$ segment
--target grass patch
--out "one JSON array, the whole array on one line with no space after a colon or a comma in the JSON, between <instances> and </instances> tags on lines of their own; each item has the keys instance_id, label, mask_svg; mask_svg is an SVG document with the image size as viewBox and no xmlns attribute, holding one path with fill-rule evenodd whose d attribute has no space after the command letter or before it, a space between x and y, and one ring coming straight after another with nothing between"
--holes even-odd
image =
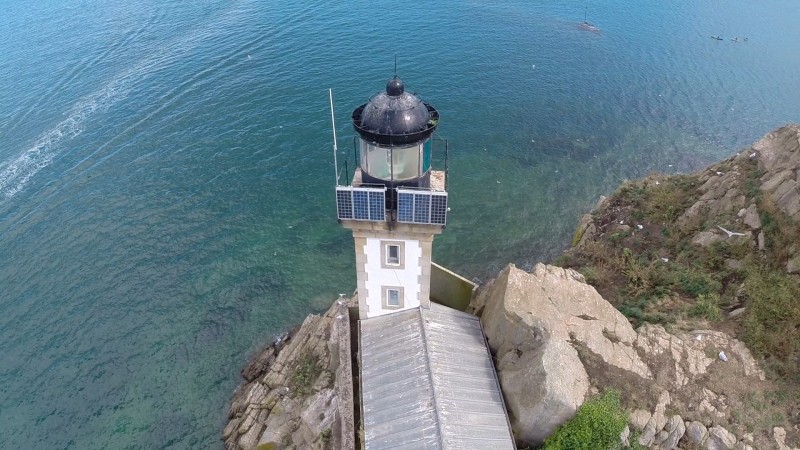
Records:
<instances>
[{"instance_id":1,"label":"grass patch","mask_svg":"<svg viewBox=\"0 0 800 450\"><path fill-rule=\"evenodd\" d=\"M317 356L313 354L309 353L299 359L297 366L293 375L289 386L292 392L297 396L306 396L312 393L314 383L320 374L322 370Z\"/></svg>"},{"instance_id":2,"label":"grass patch","mask_svg":"<svg viewBox=\"0 0 800 450\"><path fill-rule=\"evenodd\" d=\"M800 321L800 281L781 272L763 266L757 267L749 267L745 284L749 303L749 310L744 322L744 339L752 351L766 360L769 368L775 370L779 376L786 377L800 382Z\"/></svg>"},{"instance_id":3,"label":"grass patch","mask_svg":"<svg viewBox=\"0 0 800 450\"><path fill-rule=\"evenodd\" d=\"M332 435L332 431L330 428L326 428L320 432L320 440L323 444L327 444L331 439Z\"/></svg>"},{"instance_id":4,"label":"grass patch","mask_svg":"<svg viewBox=\"0 0 800 450\"><path fill-rule=\"evenodd\" d=\"M716 322L721 320L722 316L719 305L720 303L720 298L718 294L714 293L708 294L701 294L698 298L694 305L689 308L688 313L690 317L707 319L710 322Z\"/></svg>"},{"instance_id":5,"label":"grass patch","mask_svg":"<svg viewBox=\"0 0 800 450\"><path fill-rule=\"evenodd\" d=\"M628 414L620 408L620 394L610 389L601 396L590 399L583 404L574 418L562 426L544 442L543 450L602 450L620 447L620 434L627 424Z\"/></svg>"},{"instance_id":6,"label":"grass patch","mask_svg":"<svg viewBox=\"0 0 800 450\"><path fill-rule=\"evenodd\" d=\"M759 196L757 204L763 231L765 236L765 245L769 256L768 261L772 266L776 268L784 265L790 256L790 249L800 241L800 227L784 214L769 196Z\"/></svg>"}]
</instances>

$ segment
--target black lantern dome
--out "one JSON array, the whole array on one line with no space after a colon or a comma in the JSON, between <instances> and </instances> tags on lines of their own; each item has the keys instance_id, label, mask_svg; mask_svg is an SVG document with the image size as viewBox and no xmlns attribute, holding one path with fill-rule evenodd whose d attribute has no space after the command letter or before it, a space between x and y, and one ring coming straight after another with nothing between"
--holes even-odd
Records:
<instances>
[{"instance_id":1,"label":"black lantern dome","mask_svg":"<svg viewBox=\"0 0 800 450\"><path fill-rule=\"evenodd\" d=\"M353 126L363 139L381 146L403 146L423 141L430 137L438 123L439 115L435 108L421 100L415 95L405 91L404 83L396 76L387 82L386 92L381 92L372 97L369 102L356 108L352 114Z\"/></svg>"}]
</instances>

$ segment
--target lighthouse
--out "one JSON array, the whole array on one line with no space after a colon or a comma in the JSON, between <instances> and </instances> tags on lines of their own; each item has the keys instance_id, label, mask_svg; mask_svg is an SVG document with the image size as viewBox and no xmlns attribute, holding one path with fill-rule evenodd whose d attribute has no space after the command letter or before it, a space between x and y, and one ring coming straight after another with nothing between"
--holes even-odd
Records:
<instances>
[{"instance_id":1,"label":"lighthouse","mask_svg":"<svg viewBox=\"0 0 800 450\"><path fill-rule=\"evenodd\" d=\"M396 75L387 82L385 90L376 94L352 112L352 123L357 135L357 164L350 184L340 184L337 176L336 197L337 215L341 224L354 234L359 312L360 320L416 308L430 308L431 253L434 236L442 232L446 224L447 209L446 171L432 169L432 136L438 125L439 113L434 107L406 90L403 82Z\"/></svg>"},{"instance_id":2,"label":"lighthouse","mask_svg":"<svg viewBox=\"0 0 800 450\"><path fill-rule=\"evenodd\" d=\"M347 184L341 184L337 165L336 205L339 222L353 233L356 259L358 314L358 350L361 445L368 450L415 448L453 450L471 448L515 449L500 388L479 318L464 311L475 289L475 284L431 262L433 238L446 226L448 210L447 173L447 144L444 140L445 171L433 170L432 137L439 122L439 113L434 107L406 90L403 82L395 76L387 82L386 88L352 111L352 123L356 133L357 166L351 179L346 175ZM346 319L350 311L338 317ZM460 297L467 304L454 301Z\"/></svg>"}]
</instances>

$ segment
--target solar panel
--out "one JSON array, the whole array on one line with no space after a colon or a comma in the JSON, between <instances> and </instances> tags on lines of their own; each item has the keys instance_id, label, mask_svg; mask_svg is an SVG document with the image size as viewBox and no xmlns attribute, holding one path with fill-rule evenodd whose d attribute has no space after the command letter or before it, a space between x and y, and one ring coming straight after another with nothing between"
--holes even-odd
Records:
<instances>
[{"instance_id":1,"label":"solar panel","mask_svg":"<svg viewBox=\"0 0 800 450\"><path fill-rule=\"evenodd\" d=\"M419 194L414 194L414 212L413 219L414 223L421 223L423 224L430 223L430 194L426 193Z\"/></svg>"},{"instance_id":2,"label":"solar panel","mask_svg":"<svg viewBox=\"0 0 800 450\"><path fill-rule=\"evenodd\" d=\"M397 214L397 218L398 222L411 223L445 225L447 212L447 193L435 191L414 191L398 189Z\"/></svg>"},{"instance_id":3,"label":"solar panel","mask_svg":"<svg viewBox=\"0 0 800 450\"><path fill-rule=\"evenodd\" d=\"M337 217L341 219L375 221L385 221L385 188L361 188L349 186L340 186L336 187Z\"/></svg>"},{"instance_id":4,"label":"solar panel","mask_svg":"<svg viewBox=\"0 0 800 450\"><path fill-rule=\"evenodd\" d=\"M430 222L434 224L444 225L446 224L447 206L447 195L431 195L431 209Z\"/></svg>"},{"instance_id":5,"label":"solar panel","mask_svg":"<svg viewBox=\"0 0 800 450\"><path fill-rule=\"evenodd\" d=\"M352 192L353 204L354 218L358 220L369 220L368 196L368 192L355 190Z\"/></svg>"},{"instance_id":6,"label":"solar panel","mask_svg":"<svg viewBox=\"0 0 800 450\"><path fill-rule=\"evenodd\" d=\"M405 192L398 192L398 222L413 222L413 194Z\"/></svg>"},{"instance_id":7,"label":"solar panel","mask_svg":"<svg viewBox=\"0 0 800 450\"><path fill-rule=\"evenodd\" d=\"M347 190L341 190L337 189L336 194L337 207L338 219L353 219L352 202L352 196L351 191Z\"/></svg>"},{"instance_id":8,"label":"solar panel","mask_svg":"<svg viewBox=\"0 0 800 450\"><path fill-rule=\"evenodd\" d=\"M379 221L384 221L385 219L386 204L385 201L385 192L377 191L369 191L369 208L370 220Z\"/></svg>"}]
</instances>

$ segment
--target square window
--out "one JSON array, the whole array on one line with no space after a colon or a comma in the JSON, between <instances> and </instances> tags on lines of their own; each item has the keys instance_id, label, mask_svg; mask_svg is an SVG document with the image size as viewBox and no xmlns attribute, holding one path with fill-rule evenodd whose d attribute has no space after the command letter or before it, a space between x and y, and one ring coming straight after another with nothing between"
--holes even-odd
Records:
<instances>
[{"instance_id":1,"label":"square window","mask_svg":"<svg viewBox=\"0 0 800 450\"><path fill-rule=\"evenodd\" d=\"M386 263L389 265L400 265L400 249L399 245L387 245L387 254Z\"/></svg>"},{"instance_id":2,"label":"square window","mask_svg":"<svg viewBox=\"0 0 800 450\"><path fill-rule=\"evenodd\" d=\"M395 289L387 289L387 306L396 307L400 307L400 294L399 290Z\"/></svg>"},{"instance_id":3,"label":"square window","mask_svg":"<svg viewBox=\"0 0 800 450\"><path fill-rule=\"evenodd\" d=\"M402 241L380 241L380 253L381 251L380 259L381 267L385 269L400 270L405 269L405 243Z\"/></svg>"},{"instance_id":4,"label":"square window","mask_svg":"<svg viewBox=\"0 0 800 450\"><path fill-rule=\"evenodd\" d=\"M404 308L404 288L401 286L382 286L382 309L398 310Z\"/></svg>"}]
</instances>

